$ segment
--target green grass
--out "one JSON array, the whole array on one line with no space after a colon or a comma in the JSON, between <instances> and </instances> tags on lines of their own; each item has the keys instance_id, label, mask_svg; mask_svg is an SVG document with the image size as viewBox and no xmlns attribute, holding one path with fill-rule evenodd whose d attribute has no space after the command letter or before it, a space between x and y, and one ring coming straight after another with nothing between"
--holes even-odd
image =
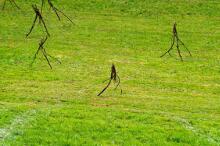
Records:
<instances>
[{"instance_id":1,"label":"green grass","mask_svg":"<svg viewBox=\"0 0 220 146\"><path fill-rule=\"evenodd\" d=\"M16 0L17 4L21 7L21 11L14 9L8 2L4 11L0 10L0 141L0 145L107 145L162 145L180 145L194 145L198 146L213 145L220 145L220 54L219 50L220 44L219 18L220 14L220 2L216 0L91 0L66 0L60 1L54 0L54 4L62 10L76 22L75 26L63 17L60 23L53 12L45 8L44 15L51 36L45 46L48 52L62 61L62 65L52 62L53 70L50 69L42 55L39 55L33 67L29 67L43 33L38 24L29 37L25 38L34 18L31 6L34 1ZM183 49L184 62L180 62L176 52L172 52L174 58L167 56L161 59L159 56L169 47L173 22L176 22L180 37L192 52L193 57L188 57L187 52ZM116 65L121 81L123 95L112 86L100 97L96 96L106 84L101 83L109 76L112 62ZM1 5L4 0L0 0Z\"/></svg>"}]
</instances>

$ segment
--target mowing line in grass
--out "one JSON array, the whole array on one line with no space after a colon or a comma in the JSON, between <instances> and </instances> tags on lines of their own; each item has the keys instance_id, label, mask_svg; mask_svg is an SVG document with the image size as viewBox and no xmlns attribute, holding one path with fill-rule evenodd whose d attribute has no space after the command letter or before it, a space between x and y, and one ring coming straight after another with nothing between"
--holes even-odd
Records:
<instances>
[{"instance_id":1,"label":"mowing line in grass","mask_svg":"<svg viewBox=\"0 0 220 146\"><path fill-rule=\"evenodd\" d=\"M37 113L38 112L34 109L32 110L26 111L26 112L16 117L12 120L10 125L8 125L5 127L0 129L0 141L3 141L11 136L13 136L13 133L17 130L19 130L17 129L21 130L23 126L24 128L26 124L27 124L34 119L34 117Z\"/></svg>"}]
</instances>

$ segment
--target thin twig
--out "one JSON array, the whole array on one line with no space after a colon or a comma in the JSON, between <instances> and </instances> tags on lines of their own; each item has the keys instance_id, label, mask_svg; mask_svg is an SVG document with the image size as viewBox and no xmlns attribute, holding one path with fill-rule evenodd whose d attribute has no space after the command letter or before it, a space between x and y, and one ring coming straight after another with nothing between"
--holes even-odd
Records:
<instances>
[{"instance_id":1,"label":"thin twig","mask_svg":"<svg viewBox=\"0 0 220 146\"><path fill-rule=\"evenodd\" d=\"M41 0L41 13L42 13L45 1L46 0Z\"/></svg>"},{"instance_id":2,"label":"thin twig","mask_svg":"<svg viewBox=\"0 0 220 146\"><path fill-rule=\"evenodd\" d=\"M38 17L37 15L36 15L31 27L29 31L26 35L26 37L28 37L32 31L35 25L36 21Z\"/></svg>"},{"instance_id":3,"label":"thin twig","mask_svg":"<svg viewBox=\"0 0 220 146\"><path fill-rule=\"evenodd\" d=\"M47 61L47 62L51 69L52 69L52 67L49 60L45 51L45 49L43 49L42 52L44 56Z\"/></svg>"},{"instance_id":4,"label":"thin twig","mask_svg":"<svg viewBox=\"0 0 220 146\"><path fill-rule=\"evenodd\" d=\"M175 38L173 36L173 40L171 46L168 50L169 51L167 51L162 55L160 56L162 57L166 55L168 52L170 55L170 52L173 48L175 42Z\"/></svg>"},{"instance_id":5,"label":"thin twig","mask_svg":"<svg viewBox=\"0 0 220 146\"><path fill-rule=\"evenodd\" d=\"M181 60L182 62L183 60L183 59L180 51L178 41L177 43L177 47L176 45L178 53Z\"/></svg>"},{"instance_id":6,"label":"thin twig","mask_svg":"<svg viewBox=\"0 0 220 146\"><path fill-rule=\"evenodd\" d=\"M20 8L16 3L14 0L9 0L9 1L13 7L13 4L17 9L21 9ZM5 0L3 4L2 10L4 10L6 3L7 0Z\"/></svg>"},{"instance_id":7,"label":"thin twig","mask_svg":"<svg viewBox=\"0 0 220 146\"><path fill-rule=\"evenodd\" d=\"M48 0L48 5L49 3L50 8L52 8L52 9L55 13L59 21L61 20L61 19L58 13L59 12L64 16L73 24L75 23L63 12L54 6L52 2L50 1L52 0Z\"/></svg>"},{"instance_id":8,"label":"thin twig","mask_svg":"<svg viewBox=\"0 0 220 146\"><path fill-rule=\"evenodd\" d=\"M48 56L52 59L56 61L60 64L61 64L61 61L47 53L48 52L45 52L47 56Z\"/></svg>"},{"instance_id":9,"label":"thin twig","mask_svg":"<svg viewBox=\"0 0 220 146\"><path fill-rule=\"evenodd\" d=\"M26 35L26 37L28 37L32 31L34 27L38 17L39 21L40 25L41 23L42 22L46 32L49 37L50 35L47 28L44 20L41 13L40 12L36 5L32 5L32 7L35 13L35 18L29 31Z\"/></svg>"},{"instance_id":10,"label":"thin twig","mask_svg":"<svg viewBox=\"0 0 220 146\"><path fill-rule=\"evenodd\" d=\"M110 79L107 85L97 96L99 96L108 88L111 83L112 80Z\"/></svg>"},{"instance_id":11,"label":"thin twig","mask_svg":"<svg viewBox=\"0 0 220 146\"><path fill-rule=\"evenodd\" d=\"M182 41L178 38L179 42L183 45L188 52L190 56L192 56L191 52L189 50Z\"/></svg>"},{"instance_id":12,"label":"thin twig","mask_svg":"<svg viewBox=\"0 0 220 146\"><path fill-rule=\"evenodd\" d=\"M44 43L46 42L48 38L46 36L45 39L41 39L40 44L39 42L39 46L35 54L32 62L31 65L31 67L34 62L40 50L44 49L43 48Z\"/></svg>"},{"instance_id":13,"label":"thin twig","mask_svg":"<svg viewBox=\"0 0 220 146\"><path fill-rule=\"evenodd\" d=\"M58 11L64 15L69 21L71 21L72 24L75 24L67 15L60 10L57 9L57 11Z\"/></svg>"},{"instance_id":14,"label":"thin twig","mask_svg":"<svg viewBox=\"0 0 220 146\"><path fill-rule=\"evenodd\" d=\"M41 21L43 24L45 29L48 36L50 36L50 35L46 26L44 19L43 19L41 15Z\"/></svg>"},{"instance_id":15,"label":"thin twig","mask_svg":"<svg viewBox=\"0 0 220 146\"><path fill-rule=\"evenodd\" d=\"M10 0L10 2L14 4L17 8L17 9L21 9L20 8L16 3L14 0Z\"/></svg>"},{"instance_id":16,"label":"thin twig","mask_svg":"<svg viewBox=\"0 0 220 146\"><path fill-rule=\"evenodd\" d=\"M60 61L56 58L52 56L47 53L44 47L45 42L46 42L48 37L46 36L45 38L41 39L40 44L39 42L39 46L35 54L32 62L31 65L31 67L34 62L39 52L40 51L41 51L47 62L51 69L52 69L52 66L50 62L49 57L54 60L58 62L60 65L61 63L61 61Z\"/></svg>"}]
</instances>

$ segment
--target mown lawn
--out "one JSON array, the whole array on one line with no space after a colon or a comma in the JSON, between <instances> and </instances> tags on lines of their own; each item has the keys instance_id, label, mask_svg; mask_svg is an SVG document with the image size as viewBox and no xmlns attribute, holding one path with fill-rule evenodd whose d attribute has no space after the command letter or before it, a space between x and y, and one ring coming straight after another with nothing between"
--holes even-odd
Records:
<instances>
[{"instance_id":1,"label":"mown lawn","mask_svg":"<svg viewBox=\"0 0 220 146\"><path fill-rule=\"evenodd\" d=\"M42 12L51 36L45 46L49 54L58 58L62 61L61 65L52 61L52 71L40 53L32 67L29 65L32 61L40 40L45 34L37 24L31 35L27 39L25 35L31 27L34 16L31 6L32 2L40 5L40 1L28 0L17 0L16 2L23 10L18 10L11 6L8 1L4 10L0 10L0 140L0 145L6 146L37 145L122 145L126 146L143 145L180 145L194 145L198 146L213 145L220 145L220 4L219 0L89 0L71 0L53 1L54 5L61 9L77 24L73 26L66 18L61 15L61 23L57 20L56 15L46 6ZM169 48L172 34L172 25L176 21L179 36L191 51L193 57L189 57L186 51L182 48L184 63L179 60L176 50L172 52L173 57L167 56L163 58L158 57ZM122 95L120 95L120 90L115 90L113 85L100 97L96 96L104 87L107 83L101 83L110 76L111 63L114 63L121 79ZM0 0L1 7L4 0Z\"/></svg>"}]
</instances>

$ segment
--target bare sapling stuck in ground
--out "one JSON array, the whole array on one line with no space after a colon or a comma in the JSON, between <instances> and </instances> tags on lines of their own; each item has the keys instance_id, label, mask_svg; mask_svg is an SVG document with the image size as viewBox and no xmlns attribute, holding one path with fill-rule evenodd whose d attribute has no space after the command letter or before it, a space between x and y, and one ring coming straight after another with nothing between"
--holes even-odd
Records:
<instances>
[{"instance_id":1,"label":"bare sapling stuck in ground","mask_svg":"<svg viewBox=\"0 0 220 146\"><path fill-rule=\"evenodd\" d=\"M35 13L35 17L32 25L29 31L26 35L26 37L28 37L32 31L36 23L38 17L39 21L39 25L40 24L42 23L48 36L50 36L50 35L47 28L44 20L41 13L37 7L36 5L32 5L32 7Z\"/></svg>"},{"instance_id":2,"label":"bare sapling stuck in ground","mask_svg":"<svg viewBox=\"0 0 220 146\"><path fill-rule=\"evenodd\" d=\"M60 64L61 64L61 61L60 61L56 58L47 53L44 47L45 42L47 41L48 37L47 36L44 38L42 38L39 44L39 46L35 54L32 62L31 65L31 67L34 62L36 58L40 51L41 51L47 62L51 69L52 69L52 66L49 59L50 58L56 61Z\"/></svg>"},{"instance_id":3,"label":"bare sapling stuck in ground","mask_svg":"<svg viewBox=\"0 0 220 146\"><path fill-rule=\"evenodd\" d=\"M176 43L176 46L178 54L181 60L182 62L183 60L183 58L181 54L180 48L179 48L181 44L185 49L186 49L190 56L192 56L190 51L189 50L185 45L180 39L178 35L177 28L176 29L177 24L175 23L174 22L173 29L173 33L171 45L169 49L162 55L159 57L163 57L167 54L170 54L168 55L172 56L170 53L171 49L172 51L175 43Z\"/></svg>"},{"instance_id":4,"label":"bare sapling stuck in ground","mask_svg":"<svg viewBox=\"0 0 220 146\"><path fill-rule=\"evenodd\" d=\"M14 0L5 0L3 4L2 10L4 10L6 3L6 1L9 1L10 2L13 7L14 5L17 9L21 9L20 8L16 3Z\"/></svg>"},{"instance_id":5,"label":"bare sapling stuck in ground","mask_svg":"<svg viewBox=\"0 0 220 146\"><path fill-rule=\"evenodd\" d=\"M97 96L100 96L110 85L112 81L116 84L115 91L118 87L119 85L120 87L120 77L118 75L114 64L112 64L111 70L111 74L110 78L104 81L105 83L105 81L109 81L107 85L105 87ZM122 88L121 90L121 95L122 93Z\"/></svg>"},{"instance_id":6,"label":"bare sapling stuck in ground","mask_svg":"<svg viewBox=\"0 0 220 146\"><path fill-rule=\"evenodd\" d=\"M54 6L52 2L50 1L52 0L48 0L48 3L51 9L53 10L57 17L60 22L61 19L59 15L60 12L63 16L64 16L73 24L75 23L63 12ZM45 0L42 0L42 7L44 3L43 1ZM59 12L59 13L58 14L58 12Z\"/></svg>"}]
</instances>

